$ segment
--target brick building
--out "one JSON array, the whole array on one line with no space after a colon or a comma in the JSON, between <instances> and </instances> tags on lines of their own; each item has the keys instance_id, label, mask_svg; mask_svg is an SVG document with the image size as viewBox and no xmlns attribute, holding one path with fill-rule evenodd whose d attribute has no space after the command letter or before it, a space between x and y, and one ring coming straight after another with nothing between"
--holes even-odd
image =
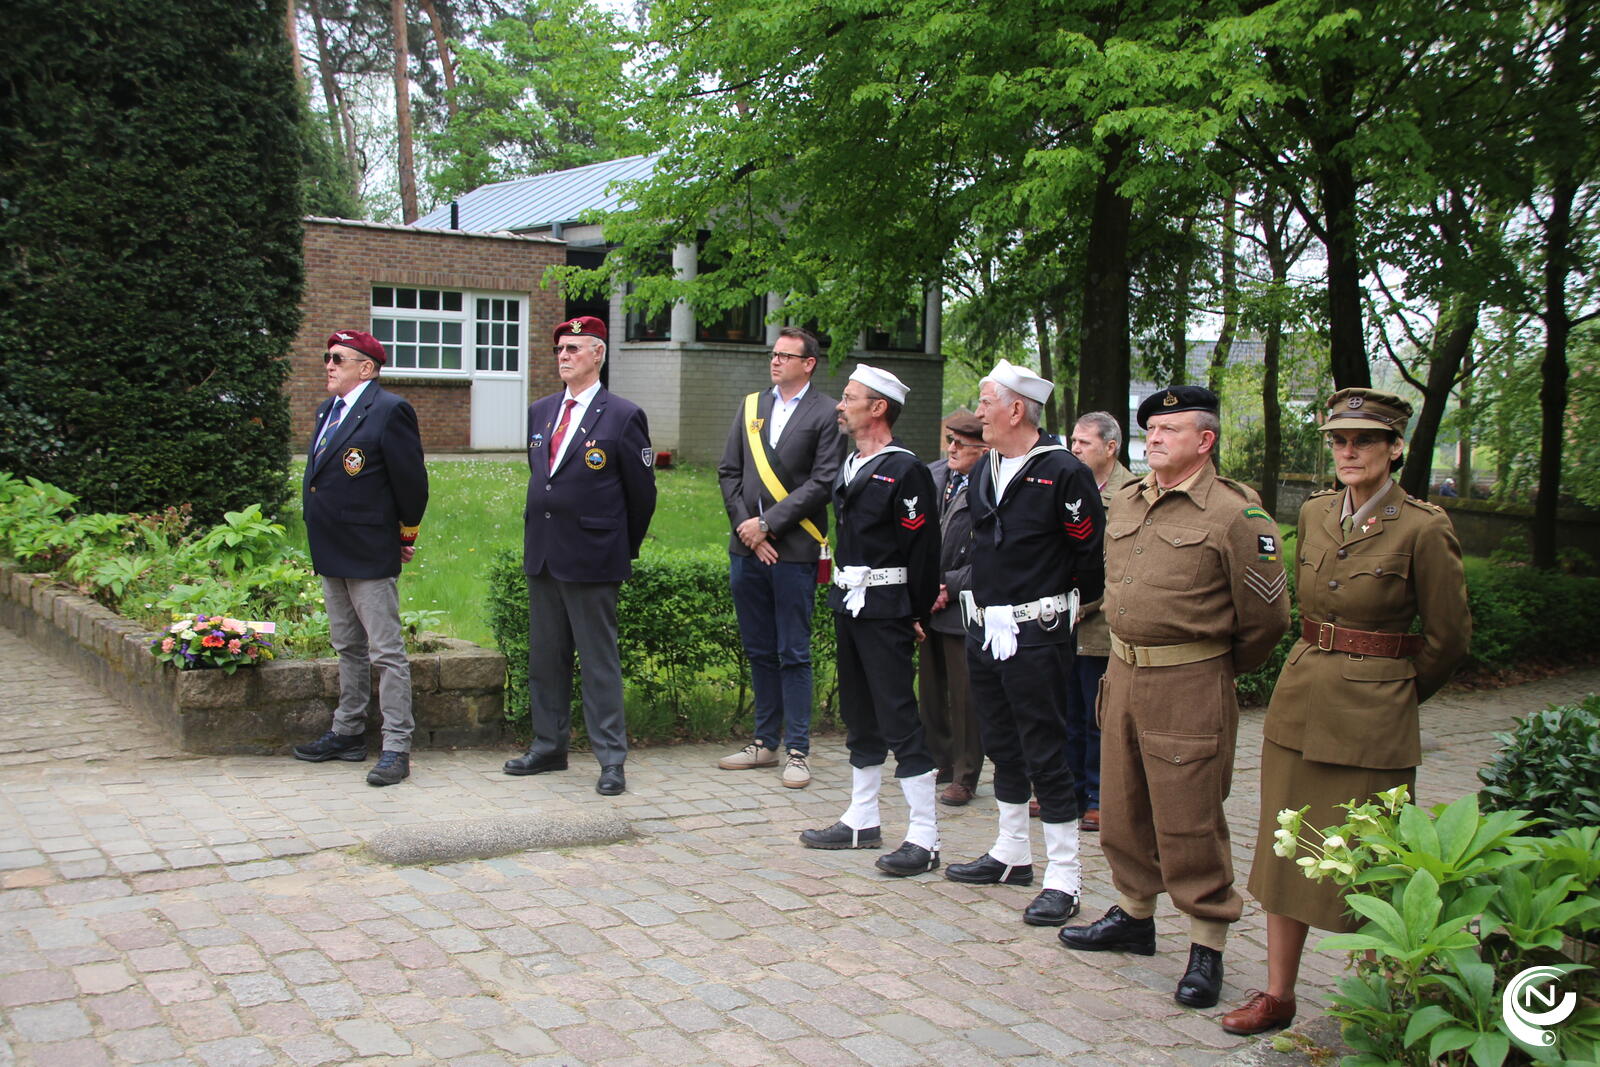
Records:
<instances>
[{"instance_id":1,"label":"brick building","mask_svg":"<svg viewBox=\"0 0 1600 1067\"><path fill-rule=\"evenodd\" d=\"M315 408L327 396L322 358L329 332L342 328L369 329L383 341L391 357L381 376L382 386L410 400L417 412L426 450L524 448L528 399L560 389L547 340L566 312L559 293L539 287L546 267L567 262L565 242L549 236L451 231L312 217L304 223L305 283L302 324L291 352L292 370L286 388L296 426L295 443L310 439Z\"/></svg>"}]
</instances>

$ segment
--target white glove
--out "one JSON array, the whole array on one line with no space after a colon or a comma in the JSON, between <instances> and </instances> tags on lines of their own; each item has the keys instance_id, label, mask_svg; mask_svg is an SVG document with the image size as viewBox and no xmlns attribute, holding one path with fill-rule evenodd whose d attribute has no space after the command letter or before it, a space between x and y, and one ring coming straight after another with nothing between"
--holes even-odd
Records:
<instances>
[{"instance_id":1,"label":"white glove","mask_svg":"<svg viewBox=\"0 0 1600 1067\"><path fill-rule=\"evenodd\" d=\"M1003 661L1012 657L1017 649L1017 636L1019 629L1009 605L994 607L987 607L983 609L985 636L982 649L988 650L996 661Z\"/></svg>"},{"instance_id":2,"label":"white glove","mask_svg":"<svg viewBox=\"0 0 1600 1067\"><path fill-rule=\"evenodd\" d=\"M843 604L853 617L858 616L865 604L867 582L871 568L864 566L845 566L835 568L834 580L836 585L846 590Z\"/></svg>"}]
</instances>

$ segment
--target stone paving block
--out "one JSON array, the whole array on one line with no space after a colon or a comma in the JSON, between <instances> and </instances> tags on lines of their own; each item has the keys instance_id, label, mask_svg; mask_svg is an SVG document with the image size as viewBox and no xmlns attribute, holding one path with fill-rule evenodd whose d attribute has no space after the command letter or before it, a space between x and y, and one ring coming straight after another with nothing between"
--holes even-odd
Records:
<instances>
[{"instance_id":1,"label":"stone paving block","mask_svg":"<svg viewBox=\"0 0 1600 1067\"><path fill-rule=\"evenodd\" d=\"M275 975L266 973L251 973L225 978L225 984L236 1002L242 1007L252 1007L266 1003L292 1000L292 994L283 980Z\"/></svg>"},{"instance_id":2,"label":"stone paving block","mask_svg":"<svg viewBox=\"0 0 1600 1067\"><path fill-rule=\"evenodd\" d=\"M177 1027L193 1041L200 1042L243 1035L244 1028L233 1008L218 997L212 1000L175 1004L168 1007L167 1013Z\"/></svg>"},{"instance_id":3,"label":"stone paving block","mask_svg":"<svg viewBox=\"0 0 1600 1067\"><path fill-rule=\"evenodd\" d=\"M288 1056L295 1064L307 1067L328 1063L341 1063L349 1060L350 1048L323 1034L308 1034L288 1038L279 1045L279 1051Z\"/></svg>"},{"instance_id":4,"label":"stone paving block","mask_svg":"<svg viewBox=\"0 0 1600 1067\"><path fill-rule=\"evenodd\" d=\"M121 1060L137 1065L159 1060L176 1058L182 1055L184 1047L168 1028L163 1026L152 1026L145 1028L112 1034L103 1039L104 1045Z\"/></svg>"},{"instance_id":5,"label":"stone paving block","mask_svg":"<svg viewBox=\"0 0 1600 1067\"><path fill-rule=\"evenodd\" d=\"M370 1019L353 1019L335 1023L333 1029L335 1035L359 1056L402 1056L411 1054L412 1046L391 1027L384 1023Z\"/></svg>"},{"instance_id":6,"label":"stone paving block","mask_svg":"<svg viewBox=\"0 0 1600 1067\"><path fill-rule=\"evenodd\" d=\"M320 953L313 950L306 950L287 953L274 957L272 963L288 982L298 986L330 982L339 978L341 973L335 965Z\"/></svg>"},{"instance_id":7,"label":"stone paving block","mask_svg":"<svg viewBox=\"0 0 1600 1067\"><path fill-rule=\"evenodd\" d=\"M55 1003L17 1006L9 1010L8 1014L11 1028L21 1041L31 1043L47 1043L64 1041L89 1035L91 1031L90 1019L76 1003L62 1001Z\"/></svg>"},{"instance_id":8,"label":"stone paving block","mask_svg":"<svg viewBox=\"0 0 1600 1067\"><path fill-rule=\"evenodd\" d=\"M51 970L29 970L0 978L0 1006L9 1007L70 999L77 994L78 988L70 974Z\"/></svg>"},{"instance_id":9,"label":"stone paving block","mask_svg":"<svg viewBox=\"0 0 1600 1067\"><path fill-rule=\"evenodd\" d=\"M216 995L216 990L210 977L202 972L194 970L159 971L145 978L145 987L154 999L164 1005L198 1001L208 999Z\"/></svg>"},{"instance_id":10,"label":"stone paving block","mask_svg":"<svg viewBox=\"0 0 1600 1067\"><path fill-rule=\"evenodd\" d=\"M277 1058L265 1043L254 1037L240 1037L220 1040L197 1046L191 1050L207 1067L272 1067Z\"/></svg>"},{"instance_id":11,"label":"stone paving block","mask_svg":"<svg viewBox=\"0 0 1600 1067\"><path fill-rule=\"evenodd\" d=\"M349 982L334 982L325 984L300 986L295 993L315 1015L323 1019L345 1018L361 1014L362 1008L362 999Z\"/></svg>"}]
</instances>

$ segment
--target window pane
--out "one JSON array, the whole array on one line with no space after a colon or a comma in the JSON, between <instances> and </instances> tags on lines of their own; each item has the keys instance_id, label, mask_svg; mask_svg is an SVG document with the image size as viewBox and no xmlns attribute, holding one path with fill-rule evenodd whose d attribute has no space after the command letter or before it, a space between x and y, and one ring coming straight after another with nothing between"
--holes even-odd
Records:
<instances>
[{"instance_id":1,"label":"window pane","mask_svg":"<svg viewBox=\"0 0 1600 1067\"><path fill-rule=\"evenodd\" d=\"M424 321L419 323L419 339L424 342L437 344L440 338L440 323L433 321Z\"/></svg>"},{"instance_id":2,"label":"window pane","mask_svg":"<svg viewBox=\"0 0 1600 1067\"><path fill-rule=\"evenodd\" d=\"M462 340L462 324L458 322L444 322L442 326L442 340L446 343L460 346Z\"/></svg>"},{"instance_id":3,"label":"window pane","mask_svg":"<svg viewBox=\"0 0 1600 1067\"><path fill-rule=\"evenodd\" d=\"M503 346L505 342L504 339L504 325L496 321L492 326L491 333L492 343L496 346Z\"/></svg>"},{"instance_id":4,"label":"window pane","mask_svg":"<svg viewBox=\"0 0 1600 1067\"><path fill-rule=\"evenodd\" d=\"M392 287L373 287L372 294L372 305L379 307L394 307L394 292Z\"/></svg>"},{"instance_id":5,"label":"window pane","mask_svg":"<svg viewBox=\"0 0 1600 1067\"><path fill-rule=\"evenodd\" d=\"M510 324L505 327L505 343L507 347L515 348L519 346L520 327L514 324Z\"/></svg>"},{"instance_id":6,"label":"window pane","mask_svg":"<svg viewBox=\"0 0 1600 1067\"><path fill-rule=\"evenodd\" d=\"M437 346L421 346L418 351L418 367L428 369L437 369L439 365L439 350Z\"/></svg>"},{"instance_id":7,"label":"window pane","mask_svg":"<svg viewBox=\"0 0 1600 1067\"><path fill-rule=\"evenodd\" d=\"M463 301L463 295L459 292L454 292L446 291L443 295L443 302L444 310L458 312L462 311Z\"/></svg>"},{"instance_id":8,"label":"window pane","mask_svg":"<svg viewBox=\"0 0 1600 1067\"><path fill-rule=\"evenodd\" d=\"M372 324L372 332L377 339L386 343L393 341L393 320L385 319L373 319Z\"/></svg>"},{"instance_id":9,"label":"window pane","mask_svg":"<svg viewBox=\"0 0 1600 1067\"><path fill-rule=\"evenodd\" d=\"M416 308L417 293L415 289L405 288L398 288L395 290L396 296L396 306L403 308Z\"/></svg>"},{"instance_id":10,"label":"window pane","mask_svg":"<svg viewBox=\"0 0 1600 1067\"><path fill-rule=\"evenodd\" d=\"M489 300L480 297L476 302L477 311L476 314L479 319L484 319L488 318Z\"/></svg>"},{"instance_id":11,"label":"window pane","mask_svg":"<svg viewBox=\"0 0 1600 1067\"><path fill-rule=\"evenodd\" d=\"M419 290L419 306L423 309L434 310L438 310L440 303L440 292L437 290Z\"/></svg>"},{"instance_id":12,"label":"window pane","mask_svg":"<svg viewBox=\"0 0 1600 1067\"><path fill-rule=\"evenodd\" d=\"M518 353L514 349L506 351L505 356L505 363L504 370L511 373L517 373L519 370L520 362Z\"/></svg>"},{"instance_id":13,"label":"window pane","mask_svg":"<svg viewBox=\"0 0 1600 1067\"><path fill-rule=\"evenodd\" d=\"M480 345L485 345L489 344L489 332L490 328L488 323L484 321L479 321L476 326L476 342Z\"/></svg>"},{"instance_id":14,"label":"window pane","mask_svg":"<svg viewBox=\"0 0 1600 1067\"><path fill-rule=\"evenodd\" d=\"M489 370L490 349L480 346L476 348L476 369L480 371L485 371Z\"/></svg>"},{"instance_id":15,"label":"window pane","mask_svg":"<svg viewBox=\"0 0 1600 1067\"><path fill-rule=\"evenodd\" d=\"M416 350L414 345L397 344L392 351L394 365L398 368L414 368L416 364Z\"/></svg>"},{"instance_id":16,"label":"window pane","mask_svg":"<svg viewBox=\"0 0 1600 1067\"><path fill-rule=\"evenodd\" d=\"M506 300L507 309L506 320L510 322L520 322L520 300Z\"/></svg>"},{"instance_id":17,"label":"window pane","mask_svg":"<svg viewBox=\"0 0 1600 1067\"><path fill-rule=\"evenodd\" d=\"M441 369L454 370L460 370L462 365L462 358L460 348L441 348Z\"/></svg>"},{"instance_id":18,"label":"window pane","mask_svg":"<svg viewBox=\"0 0 1600 1067\"><path fill-rule=\"evenodd\" d=\"M415 321L400 320L396 321L396 339L401 342L415 342L418 338L417 329L418 325Z\"/></svg>"}]
</instances>

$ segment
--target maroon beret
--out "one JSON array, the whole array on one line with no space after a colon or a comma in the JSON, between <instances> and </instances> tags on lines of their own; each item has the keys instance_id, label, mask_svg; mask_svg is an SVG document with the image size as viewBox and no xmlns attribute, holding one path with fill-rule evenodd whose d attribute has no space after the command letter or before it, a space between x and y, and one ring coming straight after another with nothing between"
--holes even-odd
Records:
<instances>
[{"instance_id":1,"label":"maroon beret","mask_svg":"<svg viewBox=\"0 0 1600 1067\"><path fill-rule=\"evenodd\" d=\"M553 340L558 344L563 337L578 336L589 336L597 338L603 342L608 340L607 328L604 321L594 316L579 316L561 323L554 329Z\"/></svg>"},{"instance_id":2,"label":"maroon beret","mask_svg":"<svg viewBox=\"0 0 1600 1067\"><path fill-rule=\"evenodd\" d=\"M330 335L327 342L329 348L338 345L352 349L370 358L381 366L386 364L386 352L382 344L371 333L355 330L340 330Z\"/></svg>"}]
</instances>

